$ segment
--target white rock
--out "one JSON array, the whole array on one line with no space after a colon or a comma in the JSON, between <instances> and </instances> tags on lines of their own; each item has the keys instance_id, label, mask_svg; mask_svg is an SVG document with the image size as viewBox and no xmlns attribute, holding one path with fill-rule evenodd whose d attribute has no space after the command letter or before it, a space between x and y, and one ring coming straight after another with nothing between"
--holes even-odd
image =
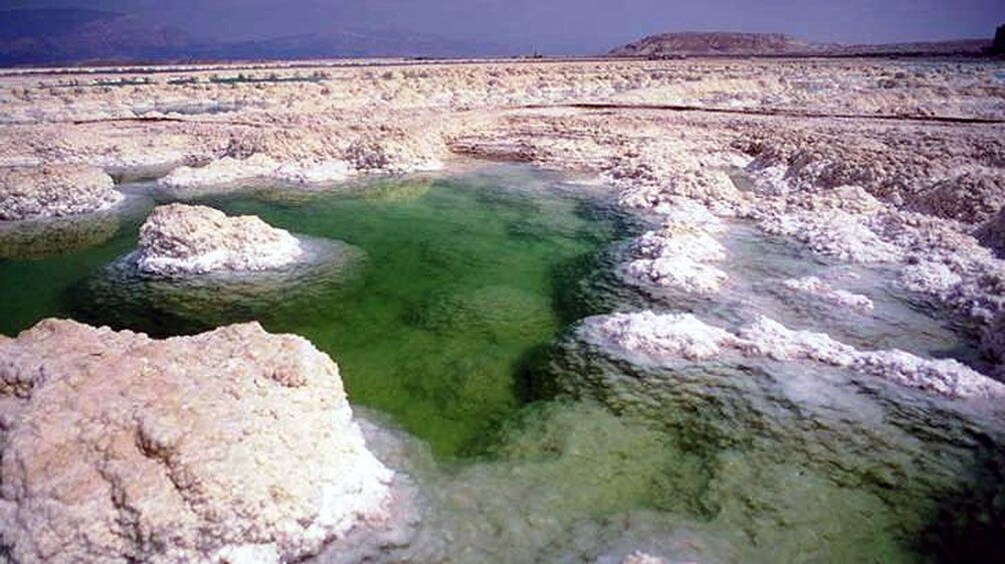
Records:
<instances>
[{"instance_id":1,"label":"white rock","mask_svg":"<svg viewBox=\"0 0 1005 564\"><path fill-rule=\"evenodd\" d=\"M838 290L816 277L811 276L798 279L788 279L783 282L784 286L792 290L814 296L822 300L839 306L852 308L864 312L873 311L874 303L867 296L856 294L843 290Z\"/></svg>"},{"instance_id":2,"label":"white rock","mask_svg":"<svg viewBox=\"0 0 1005 564\"><path fill-rule=\"evenodd\" d=\"M125 197L114 189L113 179L101 169L80 165L45 165L22 167L0 167L0 220L19 220L36 218L70 216L105 210L120 202Z\"/></svg>"},{"instance_id":3,"label":"white rock","mask_svg":"<svg viewBox=\"0 0 1005 564\"><path fill-rule=\"evenodd\" d=\"M737 334L707 324L689 314L657 314L650 311L588 318L581 324L578 335L587 342L624 357L658 364L711 359L730 354L752 357L763 357L786 362L810 361L848 369L878 377L896 384L920 389L951 398L1005 398L1005 385L955 361L925 359L900 350L862 351L833 339L824 333L792 330L769 318L762 316L754 323L741 329Z\"/></svg>"},{"instance_id":4,"label":"white rock","mask_svg":"<svg viewBox=\"0 0 1005 564\"><path fill-rule=\"evenodd\" d=\"M677 359L696 360L713 358L719 355L723 347L737 346L740 340L727 331L706 324L690 314L657 314L650 311L642 312L593 317L585 320L580 327L580 334L589 342L603 348L612 348L623 353L655 359Z\"/></svg>"},{"instance_id":5,"label":"white rock","mask_svg":"<svg viewBox=\"0 0 1005 564\"><path fill-rule=\"evenodd\" d=\"M285 230L274 228L255 216L228 217L222 212L208 207L178 204L155 207L140 229L139 248L136 254L137 267L141 272L154 275L197 274L215 271L259 271L279 268L295 262L303 256L304 252L299 241Z\"/></svg>"},{"instance_id":6,"label":"white rock","mask_svg":"<svg viewBox=\"0 0 1005 564\"><path fill-rule=\"evenodd\" d=\"M45 320L15 339L0 339L0 399L4 400L0 472L0 542L17 562L146 561L206 561L269 562L294 561L317 552L326 541L346 535L351 529L389 519L391 472L369 452L349 406L336 365L304 339L289 335L269 335L257 323L234 325L191 337L153 340L141 334L98 329L68 321Z\"/></svg>"}]
</instances>

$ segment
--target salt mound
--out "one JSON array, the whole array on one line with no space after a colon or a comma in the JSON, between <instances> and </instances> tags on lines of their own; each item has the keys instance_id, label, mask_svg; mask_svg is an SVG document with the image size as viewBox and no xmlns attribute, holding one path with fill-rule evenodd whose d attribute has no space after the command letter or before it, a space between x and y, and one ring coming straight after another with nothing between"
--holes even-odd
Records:
<instances>
[{"instance_id":1,"label":"salt mound","mask_svg":"<svg viewBox=\"0 0 1005 564\"><path fill-rule=\"evenodd\" d=\"M818 211L804 211L796 213L782 214L774 213L762 219L760 226L764 231L770 234L790 237L802 243L818 254L834 257L844 261L860 263L895 262L900 261L902 253L900 249L886 242L865 224L860 216L836 209L826 209Z\"/></svg>"},{"instance_id":2,"label":"salt mound","mask_svg":"<svg viewBox=\"0 0 1005 564\"><path fill-rule=\"evenodd\" d=\"M203 206L172 204L155 208L141 227L138 251L136 257L138 270L147 274L166 276L181 274L196 274L222 270L229 271L258 271L278 268L297 261L304 254L299 241L285 230L274 228L255 216L229 217L217 210Z\"/></svg>"},{"instance_id":3,"label":"salt mound","mask_svg":"<svg viewBox=\"0 0 1005 564\"><path fill-rule=\"evenodd\" d=\"M634 259L621 269L622 276L627 282L638 285L680 289L684 291L704 294L715 293L727 279L726 273L710 264L725 259L726 251L721 244L705 232L693 227L675 222L671 222L661 230L649 231L634 241L629 250Z\"/></svg>"},{"instance_id":4,"label":"salt mound","mask_svg":"<svg viewBox=\"0 0 1005 564\"><path fill-rule=\"evenodd\" d=\"M56 217L83 214L109 208L123 199L123 195L115 190L112 178L100 169L78 165L48 165L33 167L0 167L0 220L18 220L42 217Z\"/></svg>"},{"instance_id":5,"label":"salt mound","mask_svg":"<svg viewBox=\"0 0 1005 564\"><path fill-rule=\"evenodd\" d=\"M3 407L0 507L0 549L17 561L291 561L317 552L327 540L342 536L355 527L388 519L388 484L394 475L368 451L348 403L337 366L302 337L268 334L256 323L229 326L196 336L155 341L142 334L99 329L69 321L45 320L15 339L0 339L0 403Z\"/></svg>"}]
</instances>

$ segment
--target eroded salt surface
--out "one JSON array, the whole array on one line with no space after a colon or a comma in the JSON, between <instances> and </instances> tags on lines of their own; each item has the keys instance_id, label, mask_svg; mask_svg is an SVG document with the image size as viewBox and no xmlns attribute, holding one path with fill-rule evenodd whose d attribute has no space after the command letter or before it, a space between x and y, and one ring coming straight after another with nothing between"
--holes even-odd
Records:
<instances>
[{"instance_id":1,"label":"eroded salt surface","mask_svg":"<svg viewBox=\"0 0 1005 564\"><path fill-rule=\"evenodd\" d=\"M209 207L178 204L156 207L140 229L139 246L135 259L139 271L149 275L170 276L184 274L199 274L217 271L259 271L279 268L297 261L304 253L298 240L286 231L270 226L256 216L227 217L224 213Z\"/></svg>"},{"instance_id":2,"label":"eroded salt surface","mask_svg":"<svg viewBox=\"0 0 1005 564\"><path fill-rule=\"evenodd\" d=\"M694 201L661 210L666 213L664 226L660 229L649 231L633 241L628 249L629 261L620 268L621 277L626 282L636 286L666 288L707 295L717 292L728 278L727 274L713 264L725 260L727 254L725 249L709 232L723 231L724 227L721 221L704 207Z\"/></svg>"},{"instance_id":3,"label":"eroded salt surface","mask_svg":"<svg viewBox=\"0 0 1005 564\"><path fill-rule=\"evenodd\" d=\"M587 318L577 332L587 342L629 358L645 360L659 364L678 361L716 358L731 352L746 356L758 356L785 361L812 361L850 369L903 385L918 388L952 398L1005 397L1005 386L954 360L937 360L925 359L901 350L863 351L835 340L823 333L792 330L765 316L734 333L707 324L689 314L660 314L645 311Z\"/></svg>"},{"instance_id":4,"label":"eroded salt surface","mask_svg":"<svg viewBox=\"0 0 1005 564\"><path fill-rule=\"evenodd\" d=\"M862 311L870 311L874 309L874 303L866 296L834 288L816 276L809 276L804 278L784 280L783 285L788 289L816 297L822 300L838 306L846 306Z\"/></svg>"}]
</instances>

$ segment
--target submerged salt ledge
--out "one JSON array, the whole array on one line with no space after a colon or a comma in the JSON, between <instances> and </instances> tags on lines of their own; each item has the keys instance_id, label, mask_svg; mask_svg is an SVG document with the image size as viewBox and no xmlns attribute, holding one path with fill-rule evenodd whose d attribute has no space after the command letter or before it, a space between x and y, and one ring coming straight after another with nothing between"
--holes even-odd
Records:
<instances>
[{"instance_id":1,"label":"submerged salt ledge","mask_svg":"<svg viewBox=\"0 0 1005 564\"><path fill-rule=\"evenodd\" d=\"M305 253L299 240L284 230L271 227L256 216L227 217L223 212L207 207L178 204L156 207L141 227L138 250L135 257L137 267L141 273L165 276L180 274L199 274L217 271L258 271L280 268L298 261Z\"/></svg>"},{"instance_id":2,"label":"submerged salt ledge","mask_svg":"<svg viewBox=\"0 0 1005 564\"><path fill-rule=\"evenodd\" d=\"M936 360L924 359L900 350L862 351L833 339L824 333L792 330L769 318L762 316L754 323L741 329L737 334L707 324L690 314L671 313L663 314L645 311L587 318L577 331L583 339L599 347L648 362L659 363L681 360L692 361L714 359L728 350L745 356L762 357L783 361L812 361L849 369L952 398L1005 397L1005 385L989 378L954 360Z\"/></svg>"},{"instance_id":3,"label":"submerged salt ledge","mask_svg":"<svg viewBox=\"0 0 1005 564\"><path fill-rule=\"evenodd\" d=\"M835 305L847 307L863 312L873 311L874 306L873 301L866 296L834 288L829 284L816 277L811 276L798 279L787 279L782 283L786 288L804 294L813 296L821 300Z\"/></svg>"}]
</instances>

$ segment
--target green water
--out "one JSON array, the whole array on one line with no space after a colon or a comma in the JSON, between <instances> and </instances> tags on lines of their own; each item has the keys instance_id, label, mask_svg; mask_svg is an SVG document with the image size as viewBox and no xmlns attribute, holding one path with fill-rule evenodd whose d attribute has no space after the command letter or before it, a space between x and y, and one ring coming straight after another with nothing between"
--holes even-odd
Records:
<instances>
[{"instance_id":1,"label":"green water","mask_svg":"<svg viewBox=\"0 0 1005 564\"><path fill-rule=\"evenodd\" d=\"M601 199L548 192L555 180L521 167L507 167L443 180L420 179L383 181L354 191L248 193L196 200L231 214L256 214L272 225L316 238L340 240L362 249L366 257L339 278L275 290L268 295L206 296L155 294L156 299L126 300L134 289L114 280L97 293L106 265L135 247L141 212L126 220L109 240L84 250L38 260L5 260L0 263L0 282L5 298L0 304L0 330L9 336L47 316L67 316L87 322L143 331L158 336L198 332L225 323L257 319L271 332L290 332L305 336L337 361L352 401L388 413L407 430L430 443L437 454L448 457L479 453L493 429L523 403L526 367L539 349L580 316L563 307L564 286L573 283L592 255L610 243L615 228Z\"/></svg>"},{"instance_id":2,"label":"green water","mask_svg":"<svg viewBox=\"0 0 1005 564\"><path fill-rule=\"evenodd\" d=\"M983 561L1000 553L1005 464L999 427L951 402L816 364L721 359L668 367L640 367L580 340L567 329L586 316L618 310L687 310L726 326L763 312L800 328L822 329L852 343L877 341L931 355L954 341L936 321L922 319L895 295L877 294L883 272L863 271L858 279L877 301L876 313L866 320L838 310L821 313L772 290L785 278L830 269L753 230L734 226L724 238L730 249L730 287L712 301L652 296L622 285L612 273L618 247L637 230L610 206L610 193L565 185L553 176L520 166L498 165L455 176L388 180L320 192L274 190L193 199L233 214L256 214L271 224L303 235L323 260L310 267L244 281L165 282L134 277L123 258L135 248L139 225L159 196L142 185L126 210L77 225L0 232L0 332L12 335L45 317L60 316L163 336L196 333L222 324L256 319L270 331L302 334L337 360L353 404L373 408L364 422L372 451L416 482L422 514L410 538L374 536L366 553L373 561L528 562L617 562L637 549L666 556L672 561L731 562L862 562Z\"/></svg>"}]
</instances>

